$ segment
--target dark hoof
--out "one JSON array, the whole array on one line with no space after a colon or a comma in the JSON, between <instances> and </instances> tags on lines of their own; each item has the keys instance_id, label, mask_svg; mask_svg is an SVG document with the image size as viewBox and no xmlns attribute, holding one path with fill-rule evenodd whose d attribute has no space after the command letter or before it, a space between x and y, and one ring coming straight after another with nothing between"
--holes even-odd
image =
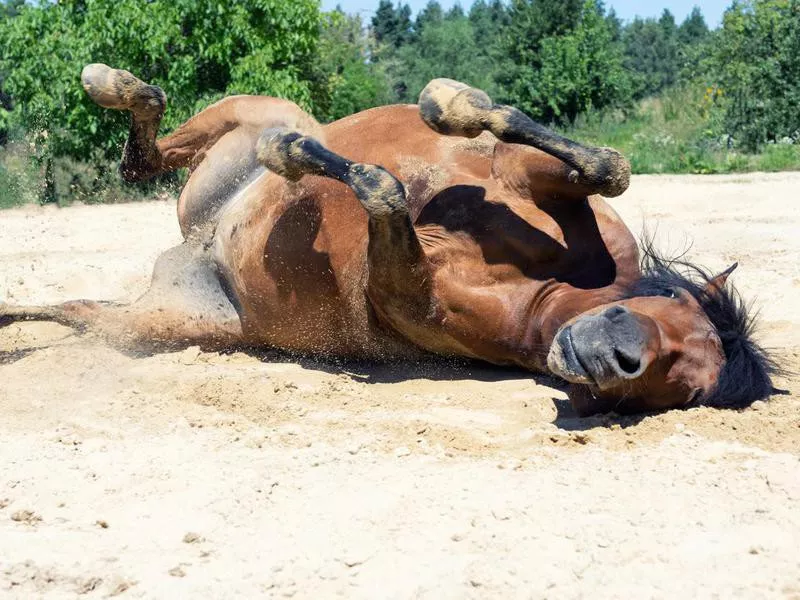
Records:
<instances>
[{"instance_id":1,"label":"dark hoof","mask_svg":"<svg viewBox=\"0 0 800 600\"><path fill-rule=\"evenodd\" d=\"M613 149L609 148L599 148L598 153L599 162L596 176L599 180L598 183L598 193L605 197L611 198L619 196L627 190L629 186L631 173L630 163L620 153Z\"/></svg>"},{"instance_id":2,"label":"dark hoof","mask_svg":"<svg viewBox=\"0 0 800 600\"><path fill-rule=\"evenodd\" d=\"M300 133L282 128L271 128L264 131L259 138L256 144L256 156L258 161L268 169L292 181L298 181L305 175L306 171L297 156L296 142L303 137Z\"/></svg>"}]
</instances>

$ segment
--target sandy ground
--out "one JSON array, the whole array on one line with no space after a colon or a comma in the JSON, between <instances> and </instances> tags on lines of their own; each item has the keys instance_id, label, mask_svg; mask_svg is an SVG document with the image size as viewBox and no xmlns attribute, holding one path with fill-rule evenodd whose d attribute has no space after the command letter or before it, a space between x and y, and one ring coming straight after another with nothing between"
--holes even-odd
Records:
<instances>
[{"instance_id":1,"label":"sandy ground","mask_svg":"<svg viewBox=\"0 0 800 600\"><path fill-rule=\"evenodd\" d=\"M800 598L800 383L788 377L776 382L789 392L741 412L694 409L635 419L575 419L555 381L521 372L468 364L363 366L294 361L280 355L211 354L194 350L132 358L54 324L26 323L0 329L0 597L16 598L131 597L139 598L342 597L355 598ZM762 337L788 368L800 370L800 174L723 177L637 177L625 197L612 202L637 232L645 221L665 248L680 249L693 240L690 256L718 269L740 260L735 282L762 307ZM149 203L62 209L29 207L0 213L0 300L15 303L53 302L75 298L131 300L144 290L156 255L180 240L172 203Z\"/></svg>"}]
</instances>

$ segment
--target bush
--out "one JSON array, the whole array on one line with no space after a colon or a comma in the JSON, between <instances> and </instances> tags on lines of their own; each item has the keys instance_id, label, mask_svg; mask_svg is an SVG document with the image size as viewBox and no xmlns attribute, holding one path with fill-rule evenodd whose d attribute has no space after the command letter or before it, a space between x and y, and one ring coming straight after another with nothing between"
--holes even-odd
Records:
<instances>
[{"instance_id":1,"label":"bush","mask_svg":"<svg viewBox=\"0 0 800 600\"><path fill-rule=\"evenodd\" d=\"M716 35L711 76L725 94L725 128L746 151L755 152L762 144L788 138L800 143L800 36L800 0L741 0L733 4L724 15L722 28Z\"/></svg>"},{"instance_id":2,"label":"bush","mask_svg":"<svg viewBox=\"0 0 800 600\"><path fill-rule=\"evenodd\" d=\"M780 143L766 145L761 154L743 154L731 137L721 133L726 107L715 90L698 81L666 90L660 98L645 99L627 114L619 111L607 113L590 111L577 119L575 125L564 130L566 135L588 143L617 148L630 160L633 173L690 173L701 174L749 171L776 171L800 168L800 146L787 139Z\"/></svg>"},{"instance_id":3,"label":"bush","mask_svg":"<svg viewBox=\"0 0 800 600\"><path fill-rule=\"evenodd\" d=\"M171 129L216 99L234 93L258 93L289 98L308 108L312 104L309 77L319 33L319 13L317 0L241 0L237 2L205 2L194 0L67 0L22 5L17 16L0 20L0 74L5 74L3 89L12 96L17 107L3 118L33 135L42 133L43 152L55 158L65 156L80 160L116 160L127 131L127 115L106 111L94 105L82 90L78 76L86 63L101 62L128 70L168 91L170 107L163 126Z\"/></svg>"}]
</instances>

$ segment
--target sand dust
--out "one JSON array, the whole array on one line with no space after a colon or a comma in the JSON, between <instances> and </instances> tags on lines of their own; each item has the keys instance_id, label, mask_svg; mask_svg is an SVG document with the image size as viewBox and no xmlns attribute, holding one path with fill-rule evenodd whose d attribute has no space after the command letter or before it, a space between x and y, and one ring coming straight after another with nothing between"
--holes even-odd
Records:
<instances>
[{"instance_id":1,"label":"sand dust","mask_svg":"<svg viewBox=\"0 0 800 600\"><path fill-rule=\"evenodd\" d=\"M260 355L203 353L196 349L145 357L130 357L52 323L24 323L0 330L0 591L3 598L244 598L499 598L800 597L800 383L789 377L776 382L786 393L741 412L695 409L639 418L575 418L556 382L544 377L469 363L371 366L294 360L273 352ZM788 368L800 370L800 174L721 177L636 177L628 194L612 202L636 232L645 220L663 247L680 250L691 240L690 256L720 270L738 259L734 282L762 307L762 337ZM173 204L164 202L62 209L30 207L0 212L0 302L41 303L77 298L131 300L145 289L157 254L180 240Z\"/></svg>"}]
</instances>

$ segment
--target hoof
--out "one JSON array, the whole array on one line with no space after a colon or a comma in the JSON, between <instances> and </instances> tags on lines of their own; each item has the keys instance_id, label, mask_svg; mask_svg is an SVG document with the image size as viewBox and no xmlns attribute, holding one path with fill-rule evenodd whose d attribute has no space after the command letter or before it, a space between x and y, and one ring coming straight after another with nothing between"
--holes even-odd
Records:
<instances>
[{"instance_id":1,"label":"hoof","mask_svg":"<svg viewBox=\"0 0 800 600\"><path fill-rule=\"evenodd\" d=\"M454 135L473 138L479 135L486 129L488 114L493 104L491 98L483 91L453 80L445 79L434 79L422 91L419 98L420 113L423 119L434 131L446 135Z\"/></svg>"},{"instance_id":2,"label":"hoof","mask_svg":"<svg viewBox=\"0 0 800 600\"><path fill-rule=\"evenodd\" d=\"M265 167L291 181L299 181L306 173L302 166L297 142L303 138L300 133L282 128L271 128L263 131L256 144L256 158Z\"/></svg>"},{"instance_id":3,"label":"hoof","mask_svg":"<svg viewBox=\"0 0 800 600\"><path fill-rule=\"evenodd\" d=\"M159 87L146 84L127 71L123 70L113 69L103 64L88 64L81 73L81 79L84 89L94 102L105 108L120 110L130 110L144 116L161 117L166 107L166 95Z\"/></svg>"},{"instance_id":4,"label":"hoof","mask_svg":"<svg viewBox=\"0 0 800 600\"><path fill-rule=\"evenodd\" d=\"M601 166L595 176L597 179L598 193L604 197L611 198L619 196L627 190L629 186L631 173L630 163L620 153L613 149L609 148L600 148L598 151L600 160L598 162Z\"/></svg>"}]
</instances>

